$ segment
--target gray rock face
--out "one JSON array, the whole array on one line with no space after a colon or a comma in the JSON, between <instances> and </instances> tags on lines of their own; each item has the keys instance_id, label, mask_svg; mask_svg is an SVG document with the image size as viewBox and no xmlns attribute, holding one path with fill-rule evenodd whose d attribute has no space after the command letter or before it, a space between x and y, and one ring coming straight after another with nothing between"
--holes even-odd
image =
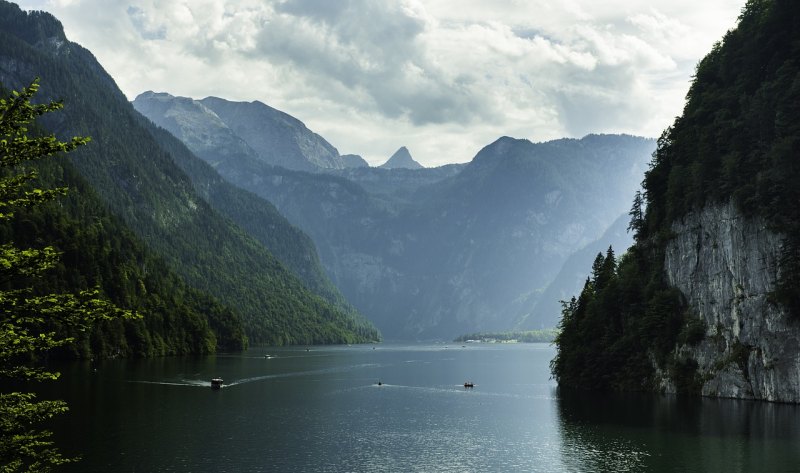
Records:
<instances>
[{"instance_id":1,"label":"gray rock face","mask_svg":"<svg viewBox=\"0 0 800 473\"><path fill-rule=\"evenodd\" d=\"M369 164L360 155L350 154L340 156L342 164L345 168L354 168L369 167Z\"/></svg>"},{"instance_id":2,"label":"gray rock face","mask_svg":"<svg viewBox=\"0 0 800 473\"><path fill-rule=\"evenodd\" d=\"M384 164L378 167L385 169L420 169L424 167L421 164L415 161L412 157L408 149L404 146L396 151Z\"/></svg>"},{"instance_id":3,"label":"gray rock face","mask_svg":"<svg viewBox=\"0 0 800 473\"><path fill-rule=\"evenodd\" d=\"M260 102L232 102L214 97L197 100L185 97L176 97L166 93L156 93L148 91L139 95L133 102L134 107L152 121L182 140L197 154L216 168L221 173L234 171L220 169L239 160L241 166L251 166L255 163L311 172L343 169L347 167L336 149L320 136L312 132L299 120ZM368 164L359 156L348 157L350 168Z\"/></svg>"},{"instance_id":4,"label":"gray rock face","mask_svg":"<svg viewBox=\"0 0 800 473\"><path fill-rule=\"evenodd\" d=\"M196 153L202 157L213 156L213 159L206 160L214 167L218 167L221 162L230 159L242 159L242 156L255 158L255 152L224 123L218 115L200 102L187 97L175 97L166 93L157 93L149 91L139 95L132 103L135 109L149 118L157 125L165 129L183 141Z\"/></svg>"},{"instance_id":5,"label":"gray rock face","mask_svg":"<svg viewBox=\"0 0 800 473\"><path fill-rule=\"evenodd\" d=\"M730 204L708 206L700 212L689 214L671 227L676 237L668 245L665 258L665 270L670 284L680 289L687 298L694 313L706 322L706 338L696 346L681 346L676 349L680 358L696 360L703 380L702 395L710 396L800 403L800 324L789 320L786 311L769 300L769 294L774 288L779 274L778 261L782 239L780 235L770 231L762 218L745 218ZM669 392L675 390L663 375L661 387Z\"/></svg>"},{"instance_id":6,"label":"gray rock face","mask_svg":"<svg viewBox=\"0 0 800 473\"><path fill-rule=\"evenodd\" d=\"M258 101L250 102L233 102L215 97L207 97L199 102L215 112L228 127L249 145L263 162L293 170L315 172L326 169L341 169L345 167L337 150L323 138L310 130L298 119Z\"/></svg>"}]
</instances>

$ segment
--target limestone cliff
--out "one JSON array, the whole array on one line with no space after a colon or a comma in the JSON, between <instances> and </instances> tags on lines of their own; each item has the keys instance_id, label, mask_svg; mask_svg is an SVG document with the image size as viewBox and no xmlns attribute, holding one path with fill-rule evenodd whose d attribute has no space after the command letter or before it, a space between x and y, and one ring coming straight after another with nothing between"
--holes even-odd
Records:
<instances>
[{"instance_id":1,"label":"limestone cliff","mask_svg":"<svg viewBox=\"0 0 800 473\"><path fill-rule=\"evenodd\" d=\"M701 394L712 396L800 403L800 323L790 320L785 309L769 300L779 274L778 260L782 243L782 236L771 231L763 218L749 218L742 215L733 204L709 205L701 211L688 214L672 225L674 237L667 246L664 267L669 283L680 290L687 299L693 316L701 318L705 324L705 338L694 346L684 345L676 347L677 359L697 361L698 380L702 383ZM666 392L675 392L676 388L664 371L659 371L656 378Z\"/></svg>"},{"instance_id":2,"label":"limestone cliff","mask_svg":"<svg viewBox=\"0 0 800 473\"><path fill-rule=\"evenodd\" d=\"M656 390L721 397L800 402L800 188L800 106L800 2L789 0L748 0L735 27L699 62L682 114L663 133L630 212L635 244L618 262L612 252L597 257L581 294L563 306L557 354L551 367L560 386L601 390Z\"/></svg>"}]
</instances>

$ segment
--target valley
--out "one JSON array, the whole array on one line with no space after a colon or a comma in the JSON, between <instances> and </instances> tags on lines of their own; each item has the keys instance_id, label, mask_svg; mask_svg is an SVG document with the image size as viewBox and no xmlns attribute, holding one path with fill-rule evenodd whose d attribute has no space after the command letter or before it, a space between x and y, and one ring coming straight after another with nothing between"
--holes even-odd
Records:
<instances>
[{"instance_id":1,"label":"valley","mask_svg":"<svg viewBox=\"0 0 800 473\"><path fill-rule=\"evenodd\" d=\"M539 295L547 290L568 257L602 235L618 217L626 214L655 141L630 136L592 135L579 140L565 139L540 144L503 136L485 147L469 163L435 168L382 166L341 169L335 156L311 172L285 169L258 157L272 154L274 149L290 149L302 156L304 144L322 139L299 123L282 137L284 144L266 143L237 135L235 130L244 128L240 118L278 113L261 103L234 103L215 98L196 100L147 91L132 102L140 112L176 136L232 184L265 198L315 241L323 266L342 293L390 339L447 339L467 331L506 330L517 327L553 328L558 320L558 309L536 310ZM264 121L248 125L262 130L259 136L274 134L271 122ZM399 159L414 160L403 147L389 162ZM561 292L578 291L581 282L570 281ZM326 142L313 149L336 150ZM583 257L584 270L590 266L592 257ZM217 116L215 108L226 112Z\"/></svg>"}]
</instances>

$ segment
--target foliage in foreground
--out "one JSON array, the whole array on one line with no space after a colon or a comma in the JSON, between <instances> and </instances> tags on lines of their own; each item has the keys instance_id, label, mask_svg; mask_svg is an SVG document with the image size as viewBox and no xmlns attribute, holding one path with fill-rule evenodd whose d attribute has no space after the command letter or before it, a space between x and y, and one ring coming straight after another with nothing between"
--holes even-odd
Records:
<instances>
[{"instance_id":1,"label":"foliage in foreground","mask_svg":"<svg viewBox=\"0 0 800 473\"><path fill-rule=\"evenodd\" d=\"M133 314L119 309L102 297L96 288L75 293L34 293L31 282L58 264L58 254L52 247L34 248L20 248L15 242L5 241L0 244L0 374L4 380L38 381L58 378L59 374L34 364L39 354L71 343L73 338L57 334L53 324L86 330L94 321L116 318L132 318ZM10 220L18 210L38 206L66 192L64 188L40 189L31 187L30 183L37 178L37 171L25 166L31 162L72 150L87 143L89 139L77 137L64 143L52 136L28 137L28 127L38 116L61 109L61 103L33 105L29 101L39 88L36 82L6 99L0 100L0 220ZM60 401L38 401L33 393L12 392L0 394L0 462L4 471L47 471L53 466L73 461L62 456L52 445L49 432L38 428L40 422L66 410L66 405Z\"/></svg>"}]
</instances>

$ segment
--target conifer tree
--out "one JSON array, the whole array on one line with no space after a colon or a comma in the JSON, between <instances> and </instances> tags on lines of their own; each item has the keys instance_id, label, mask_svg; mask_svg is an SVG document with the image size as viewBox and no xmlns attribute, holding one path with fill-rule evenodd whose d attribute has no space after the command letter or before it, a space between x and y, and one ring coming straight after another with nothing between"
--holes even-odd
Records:
<instances>
[{"instance_id":1,"label":"conifer tree","mask_svg":"<svg viewBox=\"0 0 800 473\"><path fill-rule=\"evenodd\" d=\"M645 221L644 216L644 205L642 191L637 190L635 194L631 210L629 212L631 219L627 228L628 232L632 231L634 235L634 239L638 240L643 237L642 233L644 229L644 225Z\"/></svg>"}]
</instances>

